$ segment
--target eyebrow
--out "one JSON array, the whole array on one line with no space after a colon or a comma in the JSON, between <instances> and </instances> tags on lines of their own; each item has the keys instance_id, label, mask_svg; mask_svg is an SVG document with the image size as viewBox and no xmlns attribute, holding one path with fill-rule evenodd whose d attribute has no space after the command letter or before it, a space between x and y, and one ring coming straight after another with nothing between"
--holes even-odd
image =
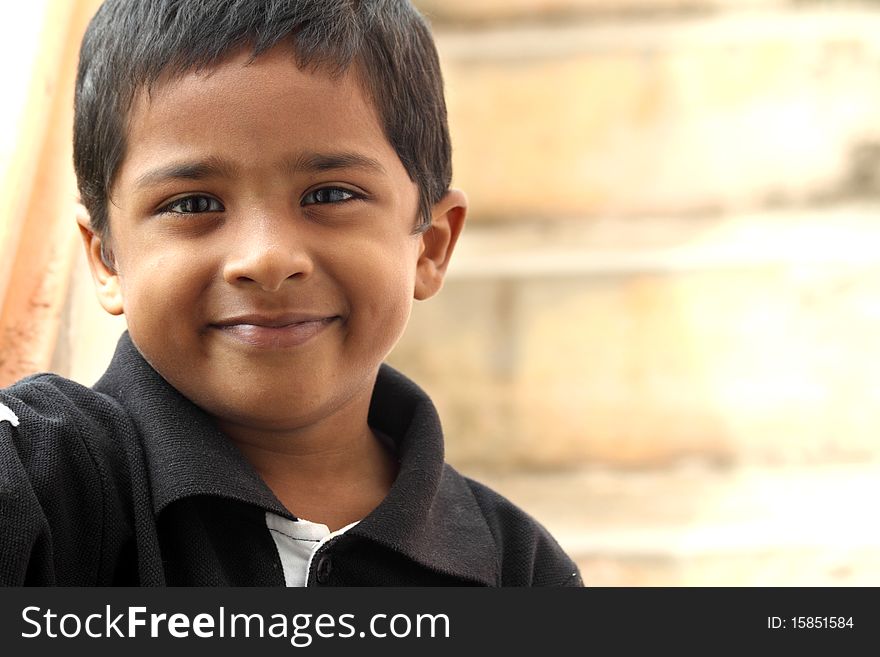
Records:
<instances>
[{"instance_id":1,"label":"eyebrow","mask_svg":"<svg viewBox=\"0 0 880 657\"><path fill-rule=\"evenodd\" d=\"M214 157L210 157L204 160L174 163L151 170L138 177L135 182L136 188L145 188L173 180L203 180L213 178L231 178L236 174L237 168L227 161ZM368 172L384 174L386 170L378 160L353 152L341 152L337 153L306 153L286 158L276 167L287 173L295 173L300 171L313 172L323 172L344 169L360 169Z\"/></svg>"},{"instance_id":2,"label":"eyebrow","mask_svg":"<svg viewBox=\"0 0 880 657\"><path fill-rule=\"evenodd\" d=\"M148 171L137 178L135 182L135 188L145 188L169 181L176 180L202 180L210 178L231 177L235 174L235 168L227 162L217 158L211 157L201 161L183 162L174 163Z\"/></svg>"},{"instance_id":3,"label":"eyebrow","mask_svg":"<svg viewBox=\"0 0 880 657\"><path fill-rule=\"evenodd\" d=\"M336 153L305 153L286 160L283 164L284 170L292 172L300 171L315 172L322 172L343 169L359 169L371 172L385 174L385 169L378 160L353 152L340 152Z\"/></svg>"}]
</instances>

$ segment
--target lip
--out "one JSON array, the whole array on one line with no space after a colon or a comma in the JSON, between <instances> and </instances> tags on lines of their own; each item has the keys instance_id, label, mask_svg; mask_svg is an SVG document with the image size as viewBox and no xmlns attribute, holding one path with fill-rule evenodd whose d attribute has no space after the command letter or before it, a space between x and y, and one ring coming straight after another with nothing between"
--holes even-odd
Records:
<instances>
[{"instance_id":1,"label":"lip","mask_svg":"<svg viewBox=\"0 0 880 657\"><path fill-rule=\"evenodd\" d=\"M249 314L227 318L211 324L211 328L217 329L227 336L240 343L253 347L273 349L295 347L306 343L322 332L340 317L311 313L289 313L291 314L275 315Z\"/></svg>"}]
</instances>

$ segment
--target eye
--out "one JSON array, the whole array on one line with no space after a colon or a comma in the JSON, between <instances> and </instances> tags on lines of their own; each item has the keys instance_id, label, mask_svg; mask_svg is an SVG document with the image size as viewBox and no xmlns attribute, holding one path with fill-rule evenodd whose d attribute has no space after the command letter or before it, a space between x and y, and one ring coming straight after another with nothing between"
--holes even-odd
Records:
<instances>
[{"instance_id":1,"label":"eye","mask_svg":"<svg viewBox=\"0 0 880 657\"><path fill-rule=\"evenodd\" d=\"M216 212L222 212L224 209L223 205L216 199L212 197L203 195L192 195L177 199L160 209L161 213L186 214Z\"/></svg>"},{"instance_id":2,"label":"eye","mask_svg":"<svg viewBox=\"0 0 880 657\"><path fill-rule=\"evenodd\" d=\"M309 192L302 198L301 205L304 206L314 204L327 204L340 203L358 198L360 198L360 195L352 191L346 189L334 187L325 187Z\"/></svg>"}]
</instances>

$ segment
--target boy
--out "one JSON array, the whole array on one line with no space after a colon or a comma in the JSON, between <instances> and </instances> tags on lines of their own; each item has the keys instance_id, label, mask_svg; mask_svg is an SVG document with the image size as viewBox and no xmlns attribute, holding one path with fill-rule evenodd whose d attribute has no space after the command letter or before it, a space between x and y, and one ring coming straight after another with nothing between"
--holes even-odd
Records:
<instances>
[{"instance_id":1,"label":"boy","mask_svg":"<svg viewBox=\"0 0 880 657\"><path fill-rule=\"evenodd\" d=\"M429 399L415 385L382 363L406 325L413 299L427 299L438 291L465 218L466 197L450 187L450 150L439 66L429 30L407 0L284 0L107 0L84 36L76 92L74 159L80 190L87 213L79 222L99 300L107 312L125 315L128 328L104 377L90 390L48 373L27 378L0 394L6 419L0 427L0 583L18 585L581 585L577 568L541 526L498 495L444 465L440 424Z\"/></svg>"}]
</instances>

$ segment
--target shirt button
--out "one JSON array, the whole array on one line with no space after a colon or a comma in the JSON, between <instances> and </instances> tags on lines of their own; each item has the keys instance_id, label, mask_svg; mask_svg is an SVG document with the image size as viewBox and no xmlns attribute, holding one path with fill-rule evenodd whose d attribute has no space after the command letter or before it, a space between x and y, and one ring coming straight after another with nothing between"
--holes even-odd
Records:
<instances>
[{"instance_id":1,"label":"shirt button","mask_svg":"<svg viewBox=\"0 0 880 657\"><path fill-rule=\"evenodd\" d=\"M331 555L326 554L321 556L318 562L316 570L316 579L319 584L328 584L333 567Z\"/></svg>"}]
</instances>

